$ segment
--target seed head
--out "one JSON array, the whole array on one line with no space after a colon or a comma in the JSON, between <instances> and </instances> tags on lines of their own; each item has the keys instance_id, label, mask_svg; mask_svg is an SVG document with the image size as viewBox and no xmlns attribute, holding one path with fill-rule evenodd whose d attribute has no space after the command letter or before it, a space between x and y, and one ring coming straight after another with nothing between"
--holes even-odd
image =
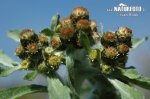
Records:
<instances>
[{"instance_id":1,"label":"seed head","mask_svg":"<svg viewBox=\"0 0 150 99\"><path fill-rule=\"evenodd\" d=\"M75 32L74 28L69 26L66 26L61 29L60 30L60 38L64 40L68 40L72 37L73 37L74 32Z\"/></svg>"},{"instance_id":2,"label":"seed head","mask_svg":"<svg viewBox=\"0 0 150 99\"><path fill-rule=\"evenodd\" d=\"M125 44L123 43L117 46L117 48L119 53L123 54L127 54L129 51L129 47Z\"/></svg>"},{"instance_id":3,"label":"seed head","mask_svg":"<svg viewBox=\"0 0 150 99\"><path fill-rule=\"evenodd\" d=\"M38 52L39 47L37 43L30 43L27 47L28 52L32 54L36 54L34 53Z\"/></svg>"},{"instance_id":4,"label":"seed head","mask_svg":"<svg viewBox=\"0 0 150 99\"><path fill-rule=\"evenodd\" d=\"M78 21L76 20L83 19L89 19L89 12L86 8L82 7L78 7L74 8L71 14L71 17L72 19Z\"/></svg>"},{"instance_id":5,"label":"seed head","mask_svg":"<svg viewBox=\"0 0 150 99\"><path fill-rule=\"evenodd\" d=\"M109 48L104 49L104 56L107 58L111 59L115 59L118 55L118 50L117 52L116 48L112 47L107 47Z\"/></svg>"},{"instance_id":6,"label":"seed head","mask_svg":"<svg viewBox=\"0 0 150 99\"><path fill-rule=\"evenodd\" d=\"M59 48L61 44L61 41L59 36L53 36L51 40L51 45L55 50L55 48Z\"/></svg>"}]
</instances>

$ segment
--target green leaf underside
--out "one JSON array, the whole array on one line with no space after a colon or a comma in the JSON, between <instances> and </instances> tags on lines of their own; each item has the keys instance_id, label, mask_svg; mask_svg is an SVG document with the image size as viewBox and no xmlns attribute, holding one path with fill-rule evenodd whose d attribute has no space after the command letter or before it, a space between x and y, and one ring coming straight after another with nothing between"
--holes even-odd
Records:
<instances>
[{"instance_id":1,"label":"green leaf underside","mask_svg":"<svg viewBox=\"0 0 150 99\"><path fill-rule=\"evenodd\" d=\"M43 92L47 92L47 87L39 85L26 85L28 86L23 86L17 87L6 89L0 90L0 99L14 99L22 96L30 93Z\"/></svg>"},{"instance_id":2,"label":"green leaf underside","mask_svg":"<svg viewBox=\"0 0 150 99\"><path fill-rule=\"evenodd\" d=\"M62 84L58 78L51 77L47 77L48 85L48 94L50 99L71 99L70 94L70 89L66 86L62 85Z\"/></svg>"},{"instance_id":3,"label":"green leaf underside","mask_svg":"<svg viewBox=\"0 0 150 99\"><path fill-rule=\"evenodd\" d=\"M22 67L21 66L17 66L15 67L10 67L4 68L0 68L0 76L4 76L3 77L7 76L11 74L17 70L18 70Z\"/></svg>"},{"instance_id":4,"label":"green leaf underside","mask_svg":"<svg viewBox=\"0 0 150 99\"><path fill-rule=\"evenodd\" d=\"M58 14L54 16L53 16L51 20L50 27L50 29L54 31L59 21L60 15Z\"/></svg>"},{"instance_id":5,"label":"green leaf underside","mask_svg":"<svg viewBox=\"0 0 150 99\"><path fill-rule=\"evenodd\" d=\"M37 77L38 73L37 71L32 71L26 74L28 75L25 75L24 80L32 81L33 80Z\"/></svg>"},{"instance_id":6,"label":"green leaf underside","mask_svg":"<svg viewBox=\"0 0 150 99\"><path fill-rule=\"evenodd\" d=\"M21 41L20 40L19 36L21 32L21 31L14 29L15 30L10 30L8 33L8 37L16 41L17 42Z\"/></svg>"},{"instance_id":7,"label":"green leaf underside","mask_svg":"<svg viewBox=\"0 0 150 99\"><path fill-rule=\"evenodd\" d=\"M88 37L84 32L80 32L80 42L83 47L88 51L90 51L91 47L90 49L90 42Z\"/></svg>"},{"instance_id":8,"label":"green leaf underside","mask_svg":"<svg viewBox=\"0 0 150 99\"><path fill-rule=\"evenodd\" d=\"M149 37L145 37L142 39L133 39L132 42L132 49L134 49L141 45L142 44L149 39L147 38Z\"/></svg>"},{"instance_id":9,"label":"green leaf underside","mask_svg":"<svg viewBox=\"0 0 150 99\"><path fill-rule=\"evenodd\" d=\"M1 64L8 67L13 67L18 65L18 63L13 60L2 51L0 49L0 64Z\"/></svg>"},{"instance_id":10,"label":"green leaf underside","mask_svg":"<svg viewBox=\"0 0 150 99\"><path fill-rule=\"evenodd\" d=\"M135 68L130 68L126 69L120 69L121 73L122 74L118 74L115 76L120 75L118 77L122 79L126 80L137 85L146 89L149 89L150 91L150 78L146 77L145 77L139 73L137 71Z\"/></svg>"},{"instance_id":11,"label":"green leaf underside","mask_svg":"<svg viewBox=\"0 0 150 99\"><path fill-rule=\"evenodd\" d=\"M119 92L121 96L121 99L144 99L144 95L139 91L135 88L121 82L121 81L114 79L108 79Z\"/></svg>"}]
</instances>

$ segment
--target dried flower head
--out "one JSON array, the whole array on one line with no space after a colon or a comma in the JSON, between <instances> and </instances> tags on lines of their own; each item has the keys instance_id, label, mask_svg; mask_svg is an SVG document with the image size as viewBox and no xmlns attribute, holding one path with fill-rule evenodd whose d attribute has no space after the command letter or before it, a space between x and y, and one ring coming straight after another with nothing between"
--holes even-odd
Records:
<instances>
[{"instance_id":1,"label":"dried flower head","mask_svg":"<svg viewBox=\"0 0 150 99\"><path fill-rule=\"evenodd\" d=\"M114 59L118 56L118 52L116 48L112 47L107 47L109 48L105 48L104 51L104 55L105 57L110 59Z\"/></svg>"},{"instance_id":2,"label":"dried flower head","mask_svg":"<svg viewBox=\"0 0 150 99\"><path fill-rule=\"evenodd\" d=\"M106 34L105 32L102 38L107 42L115 42L116 40L116 35L114 33L110 32L106 32Z\"/></svg>"},{"instance_id":3,"label":"dried flower head","mask_svg":"<svg viewBox=\"0 0 150 99\"><path fill-rule=\"evenodd\" d=\"M28 29L24 29L21 33L20 35L20 39L23 40L28 40L32 38L35 34L33 30Z\"/></svg>"},{"instance_id":4,"label":"dried flower head","mask_svg":"<svg viewBox=\"0 0 150 99\"><path fill-rule=\"evenodd\" d=\"M73 25L72 20L68 17L63 19L60 21L60 23L62 26L63 27L67 25L68 26L72 26Z\"/></svg>"},{"instance_id":5,"label":"dried flower head","mask_svg":"<svg viewBox=\"0 0 150 99\"><path fill-rule=\"evenodd\" d=\"M73 37L74 32L75 32L74 28L69 26L66 26L60 29L60 38L64 40L68 40L72 37Z\"/></svg>"},{"instance_id":6,"label":"dried flower head","mask_svg":"<svg viewBox=\"0 0 150 99\"><path fill-rule=\"evenodd\" d=\"M89 19L89 12L86 8L82 7L78 7L74 8L71 14L71 17L72 19L78 21L76 20L83 19Z\"/></svg>"},{"instance_id":7,"label":"dried flower head","mask_svg":"<svg viewBox=\"0 0 150 99\"><path fill-rule=\"evenodd\" d=\"M83 19L79 20L76 24L77 31L78 30L84 30L82 31L86 30L89 30L90 29L90 25L89 21L85 19Z\"/></svg>"},{"instance_id":8,"label":"dried flower head","mask_svg":"<svg viewBox=\"0 0 150 99\"><path fill-rule=\"evenodd\" d=\"M29 53L34 54L37 52L38 52L39 47L37 43L30 43L29 45L28 43L27 49Z\"/></svg>"},{"instance_id":9,"label":"dried flower head","mask_svg":"<svg viewBox=\"0 0 150 99\"><path fill-rule=\"evenodd\" d=\"M126 44L122 43L123 44L119 44L117 47L119 53L123 54L127 54L129 52L129 48Z\"/></svg>"},{"instance_id":10,"label":"dried flower head","mask_svg":"<svg viewBox=\"0 0 150 99\"><path fill-rule=\"evenodd\" d=\"M55 70L59 68L59 66L62 62L62 57L57 55L50 55L47 60L47 63L49 67L53 70Z\"/></svg>"},{"instance_id":11,"label":"dried flower head","mask_svg":"<svg viewBox=\"0 0 150 99\"><path fill-rule=\"evenodd\" d=\"M38 37L39 38L39 42L42 44L48 44L48 37L44 34L41 33Z\"/></svg>"},{"instance_id":12,"label":"dried flower head","mask_svg":"<svg viewBox=\"0 0 150 99\"><path fill-rule=\"evenodd\" d=\"M117 32L118 33L116 33L119 40L122 41L128 41L126 40L131 39L132 35L132 30L130 28L126 27L120 27Z\"/></svg>"}]
</instances>

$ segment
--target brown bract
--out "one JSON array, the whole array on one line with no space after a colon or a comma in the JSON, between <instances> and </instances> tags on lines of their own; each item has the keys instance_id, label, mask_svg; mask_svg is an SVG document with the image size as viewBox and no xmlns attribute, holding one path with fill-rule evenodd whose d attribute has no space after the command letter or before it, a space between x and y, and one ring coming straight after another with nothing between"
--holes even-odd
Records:
<instances>
[{"instance_id":1,"label":"brown bract","mask_svg":"<svg viewBox=\"0 0 150 99\"><path fill-rule=\"evenodd\" d=\"M97 24L95 20L90 20L90 25L91 29L93 32L97 32Z\"/></svg>"},{"instance_id":2,"label":"brown bract","mask_svg":"<svg viewBox=\"0 0 150 99\"><path fill-rule=\"evenodd\" d=\"M42 43L48 43L48 37L44 34L41 33L38 37L39 38L39 42Z\"/></svg>"},{"instance_id":3,"label":"brown bract","mask_svg":"<svg viewBox=\"0 0 150 99\"><path fill-rule=\"evenodd\" d=\"M72 26L73 24L72 25L72 20L68 17L65 18L60 21L60 23L62 26L62 27L67 25Z\"/></svg>"}]
</instances>

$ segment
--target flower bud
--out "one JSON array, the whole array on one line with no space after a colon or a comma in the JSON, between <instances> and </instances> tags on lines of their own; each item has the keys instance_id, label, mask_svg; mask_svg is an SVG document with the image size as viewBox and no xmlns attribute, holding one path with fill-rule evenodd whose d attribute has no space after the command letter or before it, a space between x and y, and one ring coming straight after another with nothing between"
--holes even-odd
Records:
<instances>
[{"instance_id":1,"label":"flower bud","mask_svg":"<svg viewBox=\"0 0 150 99\"><path fill-rule=\"evenodd\" d=\"M93 62L99 59L99 54L98 50L94 49L92 49L89 53L88 58Z\"/></svg>"},{"instance_id":2,"label":"flower bud","mask_svg":"<svg viewBox=\"0 0 150 99\"><path fill-rule=\"evenodd\" d=\"M51 40L51 44L52 48L54 48L55 49L60 47L61 45L61 41L59 36L53 36Z\"/></svg>"},{"instance_id":3,"label":"flower bud","mask_svg":"<svg viewBox=\"0 0 150 99\"><path fill-rule=\"evenodd\" d=\"M27 47L27 49L29 53L34 54L38 52L39 48L39 47L37 43L29 43Z\"/></svg>"},{"instance_id":4,"label":"flower bud","mask_svg":"<svg viewBox=\"0 0 150 99\"><path fill-rule=\"evenodd\" d=\"M45 62L43 62L39 64L37 69L38 69L39 72L43 73L47 73L49 69L46 65Z\"/></svg>"},{"instance_id":5,"label":"flower bud","mask_svg":"<svg viewBox=\"0 0 150 99\"><path fill-rule=\"evenodd\" d=\"M119 53L122 54L127 54L129 51L129 47L125 44L121 43L123 44L119 44L117 47Z\"/></svg>"},{"instance_id":6,"label":"flower bud","mask_svg":"<svg viewBox=\"0 0 150 99\"><path fill-rule=\"evenodd\" d=\"M76 27L78 31L81 30L89 33L90 31L90 25L89 21L85 19L83 19L79 20L76 24Z\"/></svg>"},{"instance_id":7,"label":"flower bud","mask_svg":"<svg viewBox=\"0 0 150 99\"><path fill-rule=\"evenodd\" d=\"M97 32L97 24L95 20L90 20L90 25L92 32Z\"/></svg>"},{"instance_id":8,"label":"flower bud","mask_svg":"<svg viewBox=\"0 0 150 99\"><path fill-rule=\"evenodd\" d=\"M21 65L23 69L28 69L30 67L31 63L29 60L30 59L26 59L22 61L21 64Z\"/></svg>"},{"instance_id":9,"label":"flower bud","mask_svg":"<svg viewBox=\"0 0 150 99\"><path fill-rule=\"evenodd\" d=\"M39 41L41 45L45 45L48 46L48 37L44 34L41 33L38 37L39 39Z\"/></svg>"},{"instance_id":10,"label":"flower bud","mask_svg":"<svg viewBox=\"0 0 150 99\"><path fill-rule=\"evenodd\" d=\"M113 71L112 67L108 66L110 65L100 64L100 68L102 73L107 74L109 74Z\"/></svg>"},{"instance_id":11,"label":"flower bud","mask_svg":"<svg viewBox=\"0 0 150 99\"><path fill-rule=\"evenodd\" d=\"M105 55L103 56L109 59L115 59L118 55L118 50L117 52L116 48L112 47L107 47L109 48L104 49L103 54Z\"/></svg>"},{"instance_id":12,"label":"flower bud","mask_svg":"<svg viewBox=\"0 0 150 99\"><path fill-rule=\"evenodd\" d=\"M116 46L116 41L117 39L115 34L111 32L108 32L104 33L101 39L101 41L102 45L107 47L112 46Z\"/></svg>"},{"instance_id":13,"label":"flower bud","mask_svg":"<svg viewBox=\"0 0 150 99\"><path fill-rule=\"evenodd\" d=\"M79 20L80 19L89 19L89 12L86 8L82 7L78 7L74 8L71 14L71 20L72 18L75 22Z\"/></svg>"},{"instance_id":14,"label":"flower bud","mask_svg":"<svg viewBox=\"0 0 150 99\"><path fill-rule=\"evenodd\" d=\"M75 31L73 27L67 26L66 26L60 29L60 38L64 40L70 40L71 37L73 37Z\"/></svg>"},{"instance_id":15,"label":"flower bud","mask_svg":"<svg viewBox=\"0 0 150 99\"><path fill-rule=\"evenodd\" d=\"M59 66L62 62L62 57L57 55L50 55L47 60L47 64L51 70L56 70L60 67Z\"/></svg>"}]
</instances>

